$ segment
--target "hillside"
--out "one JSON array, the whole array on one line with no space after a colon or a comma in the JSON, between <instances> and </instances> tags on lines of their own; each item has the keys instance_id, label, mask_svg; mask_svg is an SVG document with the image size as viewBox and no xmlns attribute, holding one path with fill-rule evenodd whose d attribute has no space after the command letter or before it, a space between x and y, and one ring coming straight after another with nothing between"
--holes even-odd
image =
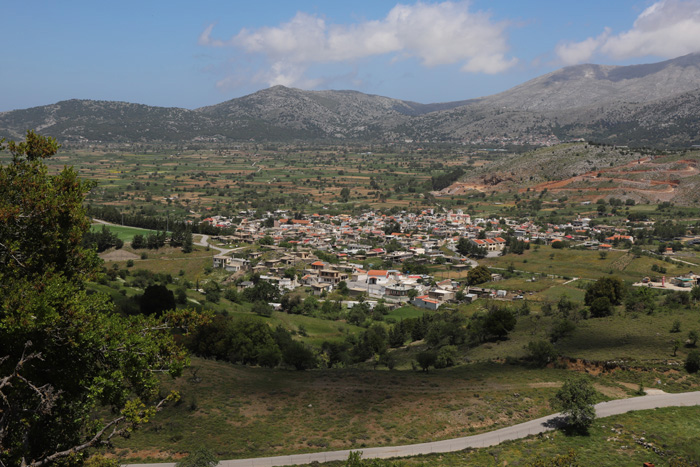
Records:
<instances>
[{"instance_id":1,"label":"hillside","mask_svg":"<svg viewBox=\"0 0 700 467\"><path fill-rule=\"evenodd\" d=\"M700 202L700 153L669 155L659 152L640 151L624 147L594 145L586 143L569 143L547 148L542 148L521 155L503 158L474 170L464 179L439 192L436 196L451 196L471 190L504 192L533 190L570 195L574 193L587 195L591 199L614 197L646 203L655 203L667 201L684 206L693 206Z\"/></svg>"},{"instance_id":2,"label":"hillside","mask_svg":"<svg viewBox=\"0 0 700 467\"><path fill-rule=\"evenodd\" d=\"M689 146L700 143L700 54L692 54L654 64L624 66L578 65L547 74L495 95L473 100L431 104L422 104L352 91L306 91L277 86L215 105L192 110L156 107L120 102L72 100L35 108L0 113L0 136L18 138L28 129L34 129L63 141L161 141L165 142L265 140L270 141L312 140L319 141L422 141L465 142L473 144L547 144L558 141L582 138L608 143L635 146Z\"/></svg>"}]
</instances>

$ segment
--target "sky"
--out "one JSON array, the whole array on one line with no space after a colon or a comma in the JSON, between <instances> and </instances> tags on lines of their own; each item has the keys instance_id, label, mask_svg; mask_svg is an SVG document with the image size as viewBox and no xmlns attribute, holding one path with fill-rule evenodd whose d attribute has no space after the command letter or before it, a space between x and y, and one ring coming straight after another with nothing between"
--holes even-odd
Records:
<instances>
[{"instance_id":1,"label":"sky","mask_svg":"<svg viewBox=\"0 0 700 467\"><path fill-rule=\"evenodd\" d=\"M193 109L239 97L279 84L307 90L346 89L423 103L449 102L495 94L561 67L585 63L620 65L656 62L700 51L700 0L589 0L582 2L547 0L388 1L384 0L230 0L226 1L126 0L103 2L92 0L3 0L0 41L3 57L0 67L0 112L56 103L68 99L108 100Z\"/></svg>"}]
</instances>

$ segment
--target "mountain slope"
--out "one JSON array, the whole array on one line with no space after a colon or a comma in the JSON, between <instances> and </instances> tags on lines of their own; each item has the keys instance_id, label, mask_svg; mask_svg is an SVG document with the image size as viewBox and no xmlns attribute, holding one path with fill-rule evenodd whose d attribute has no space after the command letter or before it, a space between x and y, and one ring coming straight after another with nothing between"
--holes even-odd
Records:
<instances>
[{"instance_id":1,"label":"mountain slope","mask_svg":"<svg viewBox=\"0 0 700 467\"><path fill-rule=\"evenodd\" d=\"M277 86L215 105L194 110L156 107L119 102L73 100L36 108L0 113L0 137L20 138L27 129L35 129L60 140L120 141L265 140L283 141L296 139L317 140L400 141L404 139L499 144L541 144L576 138L583 138L615 144L646 146L698 144L700 122L700 53L648 65L619 66L583 65L568 67L539 77L496 95L465 101L430 104L422 104L352 91L305 91Z\"/></svg>"},{"instance_id":2,"label":"mountain slope","mask_svg":"<svg viewBox=\"0 0 700 467\"><path fill-rule=\"evenodd\" d=\"M700 88L700 54L696 53L658 63L626 66L607 66L587 64L567 67L534 79L501 93L481 99L479 103L490 107L537 111L560 111L574 108L598 106L607 102L645 103L694 90Z\"/></svg>"}]
</instances>

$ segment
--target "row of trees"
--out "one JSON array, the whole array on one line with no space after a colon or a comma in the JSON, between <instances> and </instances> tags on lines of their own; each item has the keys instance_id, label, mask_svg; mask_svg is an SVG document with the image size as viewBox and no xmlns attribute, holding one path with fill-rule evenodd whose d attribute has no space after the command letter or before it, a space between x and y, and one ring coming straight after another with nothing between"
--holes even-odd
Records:
<instances>
[{"instance_id":1,"label":"row of trees","mask_svg":"<svg viewBox=\"0 0 700 467\"><path fill-rule=\"evenodd\" d=\"M193 248L193 235L190 226L183 224L176 224L172 232L161 231L151 232L144 235L140 234L135 234L132 239L131 243L131 247L135 249L147 248L150 249L156 249L164 247L168 243L174 247L181 247L183 252L188 253L192 252Z\"/></svg>"},{"instance_id":2,"label":"row of trees","mask_svg":"<svg viewBox=\"0 0 700 467\"><path fill-rule=\"evenodd\" d=\"M166 216L161 216L136 213L130 213L121 211L114 206L104 206L91 204L87 206L87 215L91 217L117 224L153 230L161 231L184 229L188 228L195 233L211 235L217 235L222 233L222 229L207 222L196 222L192 224L178 219L171 219Z\"/></svg>"}]
</instances>

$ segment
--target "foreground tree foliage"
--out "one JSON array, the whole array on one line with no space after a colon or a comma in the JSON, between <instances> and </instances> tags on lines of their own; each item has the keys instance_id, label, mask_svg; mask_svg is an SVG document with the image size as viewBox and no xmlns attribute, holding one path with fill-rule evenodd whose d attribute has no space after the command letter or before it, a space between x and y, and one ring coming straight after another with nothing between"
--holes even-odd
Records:
<instances>
[{"instance_id":1,"label":"foreground tree foliage","mask_svg":"<svg viewBox=\"0 0 700 467\"><path fill-rule=\"evenodd\" d=\"M54 140L28 132L26 142L7 144L13 157L11 163L0 167L0 466L82 465L89 448L104 444L114 437L127 434L136 426L148 420L171 396L159 397L158 372L178 376L186 362L186 356L173 340L168 322L143 316L125 317L115 314L106 296L88 293L84 284L97 275L99 260L94 249L82 247L83 236L90 226L81 202L93 185L80 180L73 168L66 168L57 175L50 175L43 160L57 152L58 146Z\"/></svg>"}]
</instances>

